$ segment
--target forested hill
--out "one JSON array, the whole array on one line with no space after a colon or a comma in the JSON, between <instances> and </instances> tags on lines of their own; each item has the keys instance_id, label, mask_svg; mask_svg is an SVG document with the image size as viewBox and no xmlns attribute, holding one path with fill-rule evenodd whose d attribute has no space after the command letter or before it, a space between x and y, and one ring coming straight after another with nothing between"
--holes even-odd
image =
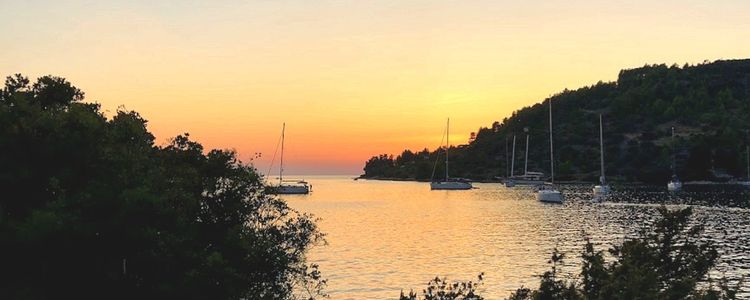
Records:
<instances>
[{"instance_id":1,"label":"forested hill","mask_svg":"<svg viewBox=\"0 0 750 300\"><path fill-rule=\"evenodd\" d=\"M524 128L528 128L530 139L528 170L549 173L548 114L548 101L553 100L553 106L556 179L567 180L597 180L599 171L598 128L598 115L603 114L604 126L606 170L608 178L623 181L662 183L668 180L673 150L676 155L677 172L683 180L724 180L746 176L746 148L750 126L750 59L737 60L725 60L686 66L648 65L640 68L621 70L616 82L602 82L575 90L565 90L535 105L518 110L510 117L478 130L468 144L451 148L450 176L484 180L505 176L511 164L505 149L510 149L513 135L517 136L515 174L523 174L525 143ZM444 174L443 164L444 151L434 152L426 149L418 152L407 150L395 157L385 154L372 157L364 166L364 178L397 178L423 180L430 179L436 159L441 159L434 174ZM670 138L673 125L677 136L673 144Z\"/></svg>"}]
</instances>

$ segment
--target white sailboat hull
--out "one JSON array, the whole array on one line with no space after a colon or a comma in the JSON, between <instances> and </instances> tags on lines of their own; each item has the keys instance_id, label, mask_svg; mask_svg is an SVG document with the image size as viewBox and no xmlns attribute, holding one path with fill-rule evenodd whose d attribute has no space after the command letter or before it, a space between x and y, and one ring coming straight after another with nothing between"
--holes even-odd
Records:
<instances>
[{"instance_id":1,"label":"white sailboat hull","mask_svg":"<svg viewBox=\"0 0 750 300\"><path fill-rule=\"evenodd\" d=\"M271 187L270 192L277 194L309 194L311 190L311 186L306 181L302 180L298 181L284 180L283 177L284 155L285 133L285 122L282 126L281 139L281 155L279 167L279 185Z\"/></svg>"},{"instance_id":2,"label":"white sailboat hull","mask_svg":"<svg viewBox=\"0 0 750 300\"><path fill-rule=\"evenodd\" d=\"M600 183L602 184L594 186L593 191L593 197L592 202L600 202L606 199L606 198L610 193L611 190L609 185L606 184L605 172L604 155L604 148L603 129L603 125L602 116L600 113L599 118L599 129L600 137L599 135L600 147L600 169L601 167Z\"/></svg>"},{"instance_id":3,"label":"white sailboat hull","mask_svg":"<svg viewBox=\"0 0 750 300\"><path fill-rule=\"evenodd\" d=\"M540 190L537 194L537 200L541 202L552 203L563 203L564 199L564 198L561 192L557 190Z\"/></svg>"},{"instance_id":4,"label":"white sailboat hull","mask_svg":"<svg viewBox=\"0 0 750 300\"><path fill-rule=\"evenodd\" d=\"M600 202L606 200L606 199L609 195L611 191L611 189L609 185L597 185L592 189L593 191L593 197L592 202Z\"/></svg>"},{"instance_id":5,"label":"white sailboat hull","mask_svg":"<svg viewBox=\"0 0 750 300\"><path fill-rule=\"evenodd\" d=\"M682 188L682 183L679 181L670 181L667 185L668 191L672 192L676 192L681 190Z\"/></svg>"},{"instance_id":6,"label":"white sailboat hull","mask_svg":"<svg viewBox=\"0 0 750 300\"><path fill-rule=\"evenodd\" d=\"M472 184L468 182L450 181L446 182L430 182L431 190L465 190L472 189Z\"/></svg>"},{"instance_id":7,"label":"white sailboat hull","mask_svg":"<svg viewBox=\"0 0 750 300\"><path fill-rule=\"evenodd\" d=\"M611 190L609 185L597 185L593 188L593 192L594 196L606 196L610 194Z\"/></svg>"},{"instance_id":8,"label":"white sailboat hull","mask_svg":"<svg viewBox=\"0 0 750 300\"><path fill-rule=\"evenodd\" d=\"M281 185L276 188L277 195L278 194L308 194L310 193L310 189L308 185Z\"/></svg>"}]
</instances>

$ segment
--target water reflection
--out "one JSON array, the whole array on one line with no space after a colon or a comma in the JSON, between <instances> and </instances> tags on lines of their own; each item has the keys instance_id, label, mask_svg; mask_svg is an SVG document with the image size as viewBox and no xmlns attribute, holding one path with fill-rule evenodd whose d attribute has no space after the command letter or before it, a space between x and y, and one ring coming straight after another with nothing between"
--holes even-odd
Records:
<instances>
[{"instance_id":1,"label":"water reflection","mask_svg":"<svg viewBox=\"0 0 750 300\"><path fill-rule=\"evenodd\" d=\"M352 180L347 177L319 177L311 180L317 188L312 195L285 197L293 207L321 218L320 227L327 235L328 245L316 248L309 256L312 261L318 263L329 281L328 291L333 299L396 299L400 290L412 288L418 290L437 274L454 279L471 279L485 271L484 295L491 299L501 299L522 285L536 287L539 279L534 276L546 271L550 253L555 246L568 255L562 271L574 274L579 271L578 258L583 245L585 232L600 249L639 233L642 226L653 223L658 205L678 206L695 205L694 221L706 224L707 237L717 242L721 256L715 276L724 274L733 279L750 276L750 210L746 209L748 201L747 191L718 188L688 188L681 194L667 194L665 188L632 186L615 188L607 203L589 203L591 185L563 186L567 201L562 205L538 203L535 199L534 190L526 188L507 189L499 184L476 184L477 189L466 191L430 191L428 183ZM743 291L750 294L750 280L743 285Z\"/></svg>"}]
</instances>

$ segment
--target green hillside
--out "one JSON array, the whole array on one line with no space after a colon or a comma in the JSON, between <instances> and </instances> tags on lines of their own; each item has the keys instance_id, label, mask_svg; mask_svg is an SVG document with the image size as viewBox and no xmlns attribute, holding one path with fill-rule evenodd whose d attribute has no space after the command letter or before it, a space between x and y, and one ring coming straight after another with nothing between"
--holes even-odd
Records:
<instances>
[{"instance_id":1,"label":"green hillside","mask_svg":"<svg viewBox=\"0 0 750 300\"><path fill-rule=\"evenodd\" d=\"M549 172L548 115L548 101L553 101L556 178L563 180L597 180L599 167L598 134L598 115L603 114L604 122L606 170L609 177L620 181L665 182L671 173L671 156L674 147L678 175L685 180L725 180L746 176L746 148L750 123L750 59L737 60L725 60L686 66L649 65L639 68L620 71L617 82L601 82L575 90L565 90L537 104L517 110L510 117L479 129L469 143L451 149L451 176L483 180L505 176L510 164L506 154L506 147L510 148L513 134L517 136L515 174L523 173L523 158L525 147L525 127L529 129L531 145L529 149L529 171ZM397 156L384 154L373 157L365 163L363 178L395 178L425 180L430 178L436 158L444 159L444 151L433 152L426 150L415 152L407 150ZM677 137L675 143L671 143L670 132L674 125ZM444 172L442 165L437 164L436 175Z\"/></svg>"}]
</instances>

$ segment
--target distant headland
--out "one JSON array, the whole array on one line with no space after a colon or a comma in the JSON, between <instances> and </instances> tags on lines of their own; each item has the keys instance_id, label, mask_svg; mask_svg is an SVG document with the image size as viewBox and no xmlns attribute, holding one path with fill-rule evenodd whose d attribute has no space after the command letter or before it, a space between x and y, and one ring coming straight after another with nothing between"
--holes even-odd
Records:
<instances>
[{"instance_id":1,"label":"distant headland","mask_svg":"<svg viewBox=\"0 0 750 300\"><path fill-rule=\"evenodd\" d=\"M599 175L598 126L598 114L604 115L604 137L607 177L617 181L628 182L662 183L667 181L672 172L672 152L676 157L676 169L681 178L689 180L729 181L747 176L747 148L750 129L750 59L722 60L694 65L648 65L638 68L621 70L616 82L601 82L574 90L565 90L537 104L519 109L509 117L477 130L467 144L451 147L450 175L480 181L489 181L507 176L511 167L511 152L513 136L517 136L515 174L524 173L526 130L529 136L528 171L548 172L549 161L547 101L554 100L554 114L556 179L574 181L595 181ZM425 149L416 151L406 150L396 156L385 154L374 156L365 163L363 178L376 179L429 180L432 174L444 174L443 165L434 163L444 152ZM676 141L670 141L671 127L675 127Z\"/></svg>"}]
</instances>

